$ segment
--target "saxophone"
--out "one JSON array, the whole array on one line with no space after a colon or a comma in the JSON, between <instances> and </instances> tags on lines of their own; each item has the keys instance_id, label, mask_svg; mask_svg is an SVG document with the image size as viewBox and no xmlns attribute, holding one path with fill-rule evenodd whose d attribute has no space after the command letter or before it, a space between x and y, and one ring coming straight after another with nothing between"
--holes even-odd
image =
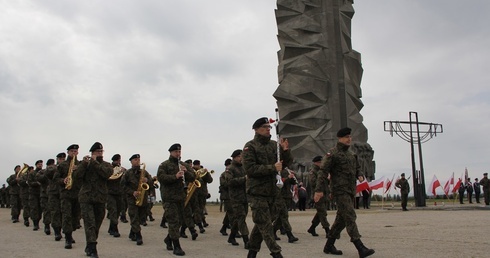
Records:
<instances>
[{"instance_id":1,"label":"saxophone","mask_svg":"<svg viewBox=\"0 0 490 258\"><path fill-rule=\"evenodd\" d=\"M187 194L185 200L184 207L186 207L191 198L194 193L196 189L201 187L201 184L199 180L197 179L194 180L196 181L191 182L188 187L187 192ZM200 177L199 176L196 170L196 177Z\"/></svg>"},{"instance_id":2,"label":"saxophone","mask_svg":"<svg viewBox=\"0 0 490 258\"><path fill-rule=\"evenodd\" d=\"M76 157L75 155L70 162L70 163L67 176L67 181L65 187L65 189L70 190L72 187L73 183L73 179L72 177L74 165Z\"/></svg>"},{"instance_id":3,"label":"saxophone","mask_svg":"<svg viewBox=\"0 0 490 258\"><path fill-rule=\"evenodd\" d=\"M137 190L139 193L138 197L136 197L135 205L141 207L143 204L146 191L149 190L149 185L143 181L145 177L145 167L146 167L145 163L142 163L142 168L140 174L140 179L138 184L138 188Z\"/></svg>"}]
</instances>

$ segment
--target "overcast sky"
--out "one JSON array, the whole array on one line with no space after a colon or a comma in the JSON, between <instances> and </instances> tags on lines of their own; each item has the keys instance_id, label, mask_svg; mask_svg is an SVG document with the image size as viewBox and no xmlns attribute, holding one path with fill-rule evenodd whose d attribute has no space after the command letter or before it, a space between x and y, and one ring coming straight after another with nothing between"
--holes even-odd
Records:
<instances>
[{"instance_id":1,"label":"overcast sky","mask_svg":"<svg viewBox=\"0 0 490 258\"><path fill-rule=\"evenodd\" d=\"M216 171L210 188L213 200L218 197L218 176L224 170L223 161L253 137L252 124L257 118L264 116L274 117L275 99L271 96L277 87L277 53L279 49L274 12L276 1L270 0L231 1L227 0L133 1L60 1L52 0L12 1L0 0L0 108L1 119L0 183L4 183L15 165L53 158L74 142L80 145L80 157L89 154L89 149L96 140L104 145L106 161L119 152L123 158L123 166L130 167L128 157L139 152L150 174L155 174L159 164L168 158L168 147L177 142L182 144L184 159L200 159L203 166ZM365 107L361 110L369 135L369 142L375 151L376 177L411 172L410 144L383 131L383 120L408 120L408 111L418 111L420 121L444 124L444 132L423 145L423 152L426 183L436 174L443 185L453 171L458 178L467 166L470 177L481 177L483 172L488 172L490 118L490 75L488 66L490 39L488 31L490 2L486 0L463 1L451 0L418 1L414 0L358 0L353 4L356 11L352 23L352 48L361 53L364 72L361 85Z\"/></svg>"}]
</instances>

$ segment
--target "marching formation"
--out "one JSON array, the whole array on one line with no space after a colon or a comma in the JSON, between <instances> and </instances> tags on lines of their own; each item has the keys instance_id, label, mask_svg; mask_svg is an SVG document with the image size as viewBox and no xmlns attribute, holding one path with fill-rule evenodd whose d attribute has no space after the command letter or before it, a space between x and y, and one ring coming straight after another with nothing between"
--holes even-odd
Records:
<instances>
[{"instance_id":1,"label":"marching formation","mask_svg":"<svg viewBox=\"0 0 490 258\"><path fill-rule=\"evenodd\" d=\"M142 226L146 226L147 220L154 221L151 210L155 201L156 188L160 190L164 213L160 226L168 229L162 237L166 249L178 256L186 255L179 238L188 238L185 231L189 230L191 239L195 240L206 231L206 199L210 197L206 185L213 182L212 173L202 166L199 160L181 160L182 146L177 142L168 148L169 157L159 165L156 175L152 176L141 161L140 153L130 156L131 169L121 167L121 154L112 155L112 163L104 161L104 149L101 143L95 142L89 150L90 154L78 160L79 145L75 144L68 145L66 153L59 153L56 158L47 160L44 169L42 160L37 160L34 168L26 164L15 166L14 173L7 180L9 187L2 186L2 194L8 191L9 203L1 195L2 207L11 207L11 221L18 224L21 215L25 226L29 228L32 221L34 231L40 230L40 223L44 223L44 233L50 236L53 229L55 242L65 238L64 249L71 249L76 242L72 235L74 231L83 228L86 240L85 255L92 257L100 257L97 250L99 231L105 217L109 220L108 233L116 238L121 237L118 222L128 223L126 212L129 216L130 228L128 237L139 246L144 244ZM282 257L277 230L287 236L289 244L299 240L294 236L288 213L292 202L294 189L302 187L291 168L293 160L288 140L277 136L277 141L271 140L272 119L262 117L253 122L254 138L246 143L243 148L234 150L225 162L226 169L219 178L221 198L224 202L225 214L220 233L228 236L227 243L238 247L237 238L241 238L248 258L256 258L263 241L274 258ZM326 155L314 157L310 180L314 190L315 207L317 211L307 232L317 237L316 228L320 223L325 232L327 240L323 251L328 254L341 255L342 251L336 249L334 244L345 227L361 258L372 255L375 251L364 246L357 228L353 202L356 189L356 180L364 180L355 154L348 149L352 141L350 128L343 128L337 134L339 141ZM334 224L330 227L327 218L327 203L331 200L337 204L337 212ZM250 208L254 226L249 230L246 220Z\"/></svg>"}]
</instances>

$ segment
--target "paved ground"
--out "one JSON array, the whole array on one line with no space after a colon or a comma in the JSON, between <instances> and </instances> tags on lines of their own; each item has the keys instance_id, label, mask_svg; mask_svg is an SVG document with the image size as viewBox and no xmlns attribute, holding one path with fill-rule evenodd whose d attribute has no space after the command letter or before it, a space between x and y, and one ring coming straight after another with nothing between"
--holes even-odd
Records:
<instances>
[{"instance_id":1,"label":"paved ground","mask_svg":"<svg viewBox=\"0 0 490 258\"><path fill-rule=\"evenodd\" d=\"M435 206L431 203L427 208L413 208L407 213L386 204L384 208L374 207L368 210L358 210L358 226L366 246L375 249L376 253L371 257L490 257L490 209L476 204L448 204ZM10 223L10 209L0 209L0 257L84 257L85 238L83 229L74 232L74 237L77 242L71 250L64 250L64 240L55 243L53 235L47 236L41 231L35 232L19 223ZM161 206L155 206L154 211L156 220L143 229L144 246L137 246L127 238L130 224L120 224L121 238L114 238L107 234L108 220L105 220L100 232L98 249L100 257L176 257L164 248L163 239L167 231L159 226L162 211ZM204 234L200 234L197 240L183 239L181 243L187 257L246 257L247 252L243 247L242 240L239 247L232 246L226 242L227 238L218 233L223 215L216 206L209 206L208 227ZM302 212L293 210L290 214L290 220L293 227L293 232L300 240L293 244L287 243L285 235L279 243L283 249L283 257L339 257L324 254L322 250L326 240L323 231L318 228L316 232L323 233L318 237L314 237L306 232L314 213L313 209ZM335 246L344 252L343 257L358 257L356 249L349 241L345 230ZM258 257L270 257L267 249L264 244ZM328 211L328 219L331 224L335 216L335 211ZM248 223L250 230L253 225L249 213Z\"/></svg>"}]
</instances>

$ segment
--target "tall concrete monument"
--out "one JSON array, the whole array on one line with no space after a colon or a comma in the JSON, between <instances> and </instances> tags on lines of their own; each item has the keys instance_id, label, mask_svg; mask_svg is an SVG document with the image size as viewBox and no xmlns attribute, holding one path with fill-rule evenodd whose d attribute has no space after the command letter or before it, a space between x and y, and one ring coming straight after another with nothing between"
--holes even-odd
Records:
<instances>
[{"instance_id":1,"label":"tall concrete monument","mask_svg":"<svg viewBox=\"0 0 490 258\"><path fill-rule=\"evenodd\" d=\"M279 133L289 140L297 165L308 168L313 157L317 155L325 155L328 150L336 144L337 140L336 133L339 129L347 126L353 128L353 137L354 143L351 149L358 154L363 171L368 179L374 179L375 165L373 159L374 151L367 142L368 134L360 112L363 106L361 100L362 94L360 86L363 70L361 64L361 54L352 49L351 38L351 20L354 14L353 0L277 0L276 18L278 29L278 40L280 45L278 75L279 86L273 95L276 99L280 114Z\"/></svg>"}]
</instances>

